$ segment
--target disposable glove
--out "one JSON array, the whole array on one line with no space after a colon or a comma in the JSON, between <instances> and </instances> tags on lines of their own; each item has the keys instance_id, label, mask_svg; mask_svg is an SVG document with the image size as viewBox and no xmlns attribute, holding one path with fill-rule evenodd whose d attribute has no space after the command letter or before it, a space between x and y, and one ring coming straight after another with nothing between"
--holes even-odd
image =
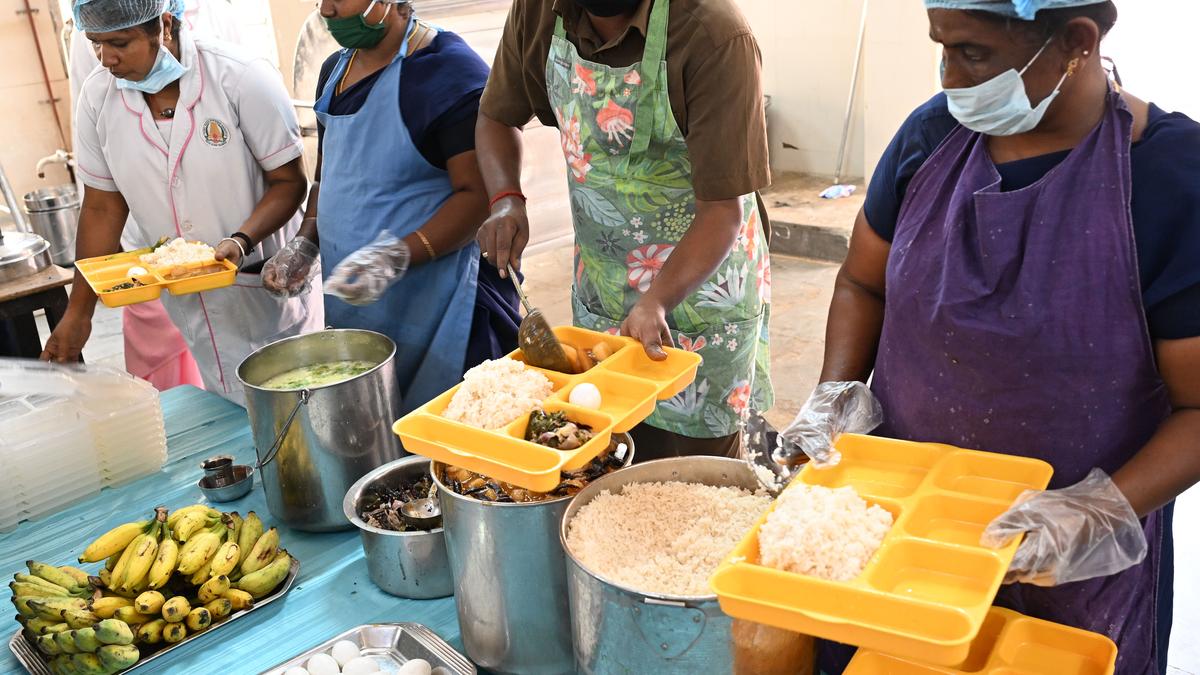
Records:
<instances>
[{"instance_id":1,"label":"disposable glove","mask_svg":"<svg viewBox=\"0 0 1200 675\"><path fill-rule=\"evenodd\" d=\"M1114 574L1140 563L1147 553L1147 544L1142 526L1129 502L1104 471L1094 468L1085 479L1074 485L1059 490L1025 491L1009 510L995 519L982 534L981 543L992 548L1004 547L1023 534L1025 538L1015 554L1005 579L1006 583L1020 582L1043 586L1053 586Z\"/></svg>"},{"instance_id":2,"label":"disposable glove","mask_svg":"<svg viewBox=\"0 0 1200 675\"><path fill-rule=\"evenodd\" d=\"M379 234L373 242L352 253L336 266L324 285L325 293L339 298L350 304L360 306L370 304L378 300L390 285L401 279L408 268L410 259L410 248L399 238L386 231Z\"/></svg>"},{"instance_id":3,"label":"disposable glove","mask_svg":"<svg viewBox=\"0 0 1200 675\"><path fill-rule=\"evenodd\" d=\"M868 433L884 421L882 408L867 385L857 381L850 382L838 381L819 384L790 425L779 434L778 446L773 453L773 459L784 466L793 467L809 459L818 467L831 467L840 462L841 455L832 445L842 433Z\"/></svg>"},{"instance_id":4,"label":"disposable glove","mask_svg":"<svg viewBox=\"0 0 1200 675\"><path fill-rule=\"evenodd\" d=\"M312 268L319 253L319 247L310 240L302 236L297 236L290 241L279 251L266 262L262 270L261 278L264 287L273 294L282 297L294 297L305 293L311 288L310 275Z\"/></svg>"}]
</instances>

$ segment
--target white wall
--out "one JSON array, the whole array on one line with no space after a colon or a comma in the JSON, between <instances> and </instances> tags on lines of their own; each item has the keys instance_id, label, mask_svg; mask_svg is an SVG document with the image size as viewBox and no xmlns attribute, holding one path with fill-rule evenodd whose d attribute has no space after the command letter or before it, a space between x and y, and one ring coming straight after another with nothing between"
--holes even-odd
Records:
<instances>
[{"instance_id":1,"label":"white wall","mask_svg":"<svg viewBox=\"0 0 1200 675\"><path fill-rule=\"evenodd\" d=\"M1200 22L1200 4L1194 0L1117 0L1119 17L1117 25L1102 47L1102 53L1114 59L1127 89L1136 96L1155 103L1167 110L1184 112L1195 119L1200 119L1200 46L1196 43L1195 31Z\"/></svg>"}]
</instances>

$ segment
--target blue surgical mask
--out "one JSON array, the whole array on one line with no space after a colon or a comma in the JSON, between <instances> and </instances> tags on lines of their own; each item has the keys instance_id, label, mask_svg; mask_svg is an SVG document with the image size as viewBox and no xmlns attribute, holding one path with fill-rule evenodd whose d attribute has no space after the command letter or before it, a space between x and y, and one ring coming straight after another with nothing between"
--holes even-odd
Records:
<instances>
[{"instance_id":1,"label":"blue surgical mask","mask_svg":"<svg viewBox=\"0 0 1200 675\"><path fill-rule=\"evenodd\" d=\"M1054 99L1058 96L1067 77L1065 73L1051 93L1035 107L1031 106L1022 76L1050 44L1049 39L1021 71L1010 69L976 87L945 89L950 113L963 126L980 133L993 136L1007 136L1025 133L1037 127Z\"/></svg>"},{"instance_id":2,"label":"blue surgical mask","mask_svg":"<svg viewBox=\"0 0 1200 675\"><path fill-rule=\"evenodd\" d=\"M142 80L134 81L116 78L116 86L121 89L134 90L150 94L156 94L170 84L180 79L188 69L180 63L170 51L164 47L160 46L160 50L155 63L151 70Z\"/></svg>"}]
</instances>

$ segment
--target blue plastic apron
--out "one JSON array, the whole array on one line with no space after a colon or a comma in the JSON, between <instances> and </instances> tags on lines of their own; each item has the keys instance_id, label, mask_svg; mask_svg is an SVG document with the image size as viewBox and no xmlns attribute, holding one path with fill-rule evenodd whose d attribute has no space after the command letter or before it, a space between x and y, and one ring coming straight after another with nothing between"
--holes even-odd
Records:
<instances>
[{"instance_id":1,"label":"blue plastic apron","mask_svg":"<svg viewBox=\"0 0 1200 675\"><path fill-rule=\"evenodd\" d=\"M320 195L318 216L323 274L327 278L336 265L348 255L373 241L385 229L403 238L428 221L453 192L447 172L429 164L412 141L399 108L399 84L413 24L410 20L403 46L378 79L358 113L346 115L329 115L331 101L353 52L344 49L314 108L324 128ZM326 322L333 327L369 329L389 336L397 345L395 365L405 413L422 405L461 380L476 296L480 251L475 243L412 269L377 302L360 308L326 295Z\"/></svg>"}]
</instances>

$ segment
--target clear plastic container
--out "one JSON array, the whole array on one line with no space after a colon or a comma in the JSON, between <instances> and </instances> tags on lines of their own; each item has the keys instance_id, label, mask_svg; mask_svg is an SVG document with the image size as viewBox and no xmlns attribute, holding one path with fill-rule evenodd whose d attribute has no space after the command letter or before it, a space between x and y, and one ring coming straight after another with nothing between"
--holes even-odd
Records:
<instances>
[{"instance_id":1,"label":"clear plastic container","mask_svg":"<svg viewBox=\"0 0 1200 675\"><path fill-rule=\"evenodd\" d=\"M10 489L0 496L0 532L11 528L21 521L45 516L98 493L104 487L113 487L160 470L166 459L166 439L158 393L152 386L121 371L101 366L48 364L30 360L0 359L0 428L5 429L0 441L0 471L9 478Z\"/></svg>"}]
</instances>

